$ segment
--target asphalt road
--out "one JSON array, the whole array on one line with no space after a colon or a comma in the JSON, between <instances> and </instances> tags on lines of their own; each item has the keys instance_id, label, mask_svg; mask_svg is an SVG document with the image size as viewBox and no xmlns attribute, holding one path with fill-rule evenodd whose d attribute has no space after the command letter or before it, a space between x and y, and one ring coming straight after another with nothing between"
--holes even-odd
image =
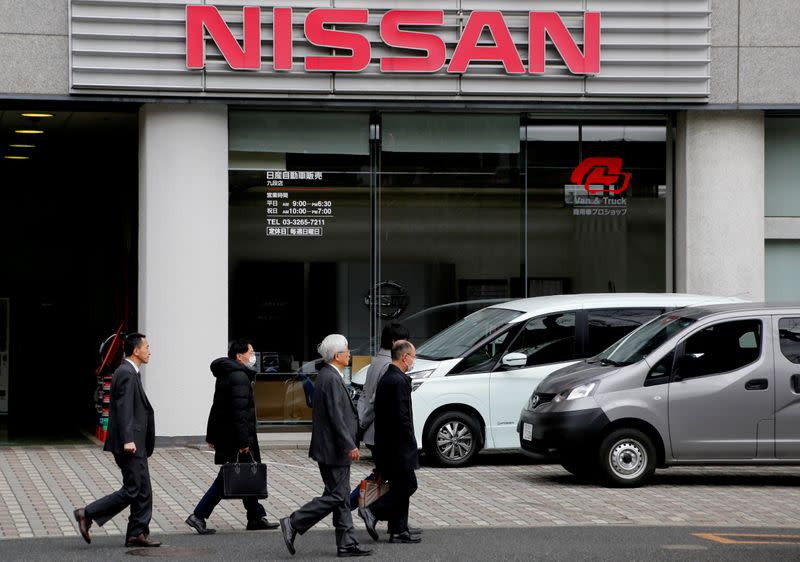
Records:
<instances>
[{"instance_id":1,"label":"asphalt road","mask_svg":"<svg viewBox=\"0 0 800 562\"><path fill-rule=\"evenodd\" d=\"M546 560L571 562L584 560L601 561L692 561L797 561L800 557L800 529L738 529L671 527L557 527L559 528L425 530L423 543L413 545L388 544L383 536L381 542L375 543L362 531L357 531L363 547L373 549L371 560L460 560ZM226 532L208 536L174 534L163 537L164 546L150 549L124 549L118 537L98 537L88 546L79 538L52 538L8 540L0 542L0 560L84 561L133 560L139 557L173 558L187 560L321 560L335 557L334 534L330 531L310 531L296 540L297 555L289 556L278 531L248 532Z\"/></svg>"}]
</instances>

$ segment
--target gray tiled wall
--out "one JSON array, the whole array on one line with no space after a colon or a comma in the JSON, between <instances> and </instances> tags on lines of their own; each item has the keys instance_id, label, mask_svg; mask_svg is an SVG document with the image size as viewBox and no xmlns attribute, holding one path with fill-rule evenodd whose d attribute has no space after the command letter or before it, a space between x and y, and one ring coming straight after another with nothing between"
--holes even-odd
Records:
<instances>
[{"instance_id":1,"label":"gray tiled wall","mask_svg":"<svg viewBox=\"0 0 800 562\"><path fill-rule=\"evenodd\" d=\"M68 0L0 0L0 95L21 94L67 95L69 90Z\"/></svg>"}]
</instances>

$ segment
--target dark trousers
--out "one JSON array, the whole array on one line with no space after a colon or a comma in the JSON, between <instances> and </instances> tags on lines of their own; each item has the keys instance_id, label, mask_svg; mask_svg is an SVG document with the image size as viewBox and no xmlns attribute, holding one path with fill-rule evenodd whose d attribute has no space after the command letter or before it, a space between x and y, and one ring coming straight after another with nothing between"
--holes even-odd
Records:
<instances>
[{"instance_id":1,"label":"dark trousers","mask_svg":"<svg viewBox=\"0 0 800 562\"><path fill-rule=\"evenodd\" d=\"M114 458L122 473L123 485L121 489L100 499L86 506L85 510L86 516L101 526L130 505L130 515L128 519L127 533L126 537L135 537L141 534L149 535L149 525L152 515L152 492L147 457L140 457L127 454L115 454Z\"/></svg>"},{"instance_id":2,"label":"dark trousers","mask_svg":"<svg viewBox=\"0 0 800 562\"><path fill-rule=\"evenodd\" d=\"M221 472L214 481L206 493L194 509L194 515L202 519L207 519L221 500L222 482ZM247 512L247 517L248 521L257 520L266 516L266 512L263 506L259 503L257 498L247 498L242 500L244 506Z\"/></svg>"},{"instance_id":3,"label":"dark trousers","mask_svg":"<svg viewBox=\"0 0 800 562\"><path fill-rule=\"evenodd\" d=\"M389 491L368 507L377 520L387 520L389 533L396 534L402 533L408 530L408 517L410 498L417 489L417 480L414 470L400 470L388 472L382 472L381 476L389 481Z\"/></svg>"},{"instance_id":4,"label":"dark trousers","mask_svg":"<svg viewBox=\"0 0 800 562\"><path fill-rule=\"evenodd\" d=\"M294 529L303 534L328 515L333 513L333 522L336 532L336 542L338 547L342 548L358 544L355 538L349 503L350 483L350 466L335 466L319 464L320 473L325 486L322 496L315 498L290 515L290 523Z\"/></svg>"}]
</instances>

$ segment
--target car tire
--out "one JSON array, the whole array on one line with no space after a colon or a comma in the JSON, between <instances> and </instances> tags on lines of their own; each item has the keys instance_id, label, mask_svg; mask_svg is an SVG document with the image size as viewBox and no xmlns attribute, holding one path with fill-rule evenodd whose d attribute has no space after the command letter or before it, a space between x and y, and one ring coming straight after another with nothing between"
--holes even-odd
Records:
<instances>
[{"instance_id":1,"label":"car tire","mask_svg":"<svg viewBox=\"0 0 800 562\"><path fill-rule=\"evenodd\" d=\"M599 473L604 484L612 487L629 488L641 486L651 477L655 470L657 460L656 455L656 449L651 438L641 430L630 428L622 428L611 432L601 443L599 450Z\"/></svg>"},{"instance_id":2,"label":"car tire","mask_svg":"<svg viewBox=\"0 0 800 562\"><path fill-rule=\"evenodd\" d=\"M447 467L459 467L467 465L481 447L481 435L479 425L472 416L458 411L449 411L438 415L430 425L425 438L425 452L437 465Z\"/></svg>"}]
</instances>

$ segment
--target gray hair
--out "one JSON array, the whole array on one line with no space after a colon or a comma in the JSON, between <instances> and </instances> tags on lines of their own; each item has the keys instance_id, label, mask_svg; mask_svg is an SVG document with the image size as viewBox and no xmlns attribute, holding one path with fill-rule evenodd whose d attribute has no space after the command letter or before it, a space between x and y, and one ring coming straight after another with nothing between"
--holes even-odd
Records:
<instances>
[{"instance_id":1,"label":"gray hair","mask_svg":"<svg viewBox=\"0 0 800 562\"><path fill-rule=\"evenodd\" d=\"M325 337L322 342L318 345L317 350L325 362L331 362L336 354L345 350L348 346L348 342L344 335L338 334L332 334Z\"/></svg>"}]
</instances>

